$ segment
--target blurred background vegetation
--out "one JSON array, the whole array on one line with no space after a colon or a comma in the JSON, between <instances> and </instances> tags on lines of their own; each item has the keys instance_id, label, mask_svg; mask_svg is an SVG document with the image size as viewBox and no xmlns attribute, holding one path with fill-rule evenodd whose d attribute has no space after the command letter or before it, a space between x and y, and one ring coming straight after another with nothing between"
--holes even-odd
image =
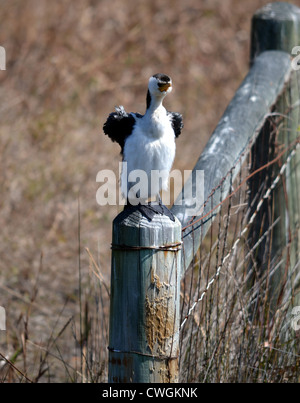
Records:
<instances>
[{"instance_id":1,"label":"blurred background vegetation","mask_svg":"<svg viewBox=\"0 0 300 403\"><path fill-rule=\"evenodd\" d=\"M99 170L108 168L118 173L119 149L102 133L102 125L115 105L122 104L127 111L144 112L148 77L158 72L171 75L175 89L165 102L167 109L183 113L185 128L178 142L174 168L182 170L192 168L226 107L248 70L251 17L256 10L268 2L263 0L81 0L77 1L15 0L0 0L0 45L6 49L6 71L0 71L0 174L0 305L5 307L7 314L7 332L0 332L0 353L32 380L57 381L105 380L108 295L103 285L110 282L110 258L111 224L120 208L116 206L99 207L96 202L96 175ZM0 361L0 381L24 381L24 377L4 361Z\"/></svg>"}]
</instances>

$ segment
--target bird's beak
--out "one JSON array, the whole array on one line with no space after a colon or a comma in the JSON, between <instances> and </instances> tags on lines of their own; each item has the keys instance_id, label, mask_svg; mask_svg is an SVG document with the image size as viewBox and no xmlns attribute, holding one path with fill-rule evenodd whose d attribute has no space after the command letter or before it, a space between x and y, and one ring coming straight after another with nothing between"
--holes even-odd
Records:
<instances>
[{"instance_id":1,"label":"bird's beak","mask_svg":"<svg viewBox=\"0 0 300 403\"><path fill-rule=\"evenodd\" d=\"M159 90L162 92L167 91L172 85L171 83L167 83L159 87Z\"/></svg>"}]
</instances>

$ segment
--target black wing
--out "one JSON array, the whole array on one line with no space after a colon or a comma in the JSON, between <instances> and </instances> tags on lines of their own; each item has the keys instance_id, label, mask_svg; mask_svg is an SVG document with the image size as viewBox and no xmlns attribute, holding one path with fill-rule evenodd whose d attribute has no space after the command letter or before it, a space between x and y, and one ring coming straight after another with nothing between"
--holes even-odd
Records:
<instances>
[{"instance_id":1,"label":"black wing","mask_svg":"<svg viewBox=\"0 0 300 403\"><path fill-rule=\"evenodd\" d=\"M183 127L183 119L181 114L180 113L172 112L167 112L168 115L170 119L175 135L176 139L181 133L181 131Z\"/></svg>"},{"instance_id":2,"label":"black wing","mask_svg":"<svg viewBox=\"0 0 300 403\"><path fill-rule=\"evenodd\" d=\"M109 137L113 142L117 142L121 147L121 153L122 155L126 138L132 133L135 122L135 118L131 114L127 114L123 106L115 107L115 112L111 113L108 117L103 127L104 133L109 136Z\"/></svg>"}]
</instances>

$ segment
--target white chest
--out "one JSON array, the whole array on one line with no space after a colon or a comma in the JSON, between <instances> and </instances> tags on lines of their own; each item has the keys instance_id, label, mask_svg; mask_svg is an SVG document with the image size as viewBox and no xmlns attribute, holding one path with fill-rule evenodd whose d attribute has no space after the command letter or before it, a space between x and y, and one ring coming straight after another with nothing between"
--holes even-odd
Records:
<instances>
[{"instance_id":1,"label":"white chest","mask_svg":"<svg viewBox=\"0 0 300 403\"><path fill-rule=\"evenodd\" d=\"M143 118L138 119L133 132L126 140L124 150L124 160L127 164L127 174L135 170L141 170L145 172L150 182L150 180L152 171L163 171L163 183L162 188L165 189L167 188L169 174L175 157L175 135L169 119L165 113L165 115L153 114L150 119L146 114ZM126 186L125 184L126 180L124 176L122 178L122 187Z\"/></svg>"},{"instance_id":2,"label":"white chest","mask_svg":"<svg viewBox=\"0 0 300 403\"><path fill-rule=\"evenodd\" d=\"M157 110L150 114L146 114L143 118L138 120L136 126L136 130L139 131L149 138L153 139L157 139L168 136L173 137L173 130L169 119L164 109L161 111Z\"/></svg>"},{"instance_id":3,"label":"white chest","mask_svg":"<svg viewBox=\"0 0 300 403\"><path fill-rule=\"evenodd\" d=\"M128 163L132 165L132 169L142 169L146 167L149 169L163 169L170 170L175 156L175 138L173 129L170 121L164 109L161 111L158 110L137 120L133 133L127 140L125 144L124 156Z\"/></svg>"}]
</instances>

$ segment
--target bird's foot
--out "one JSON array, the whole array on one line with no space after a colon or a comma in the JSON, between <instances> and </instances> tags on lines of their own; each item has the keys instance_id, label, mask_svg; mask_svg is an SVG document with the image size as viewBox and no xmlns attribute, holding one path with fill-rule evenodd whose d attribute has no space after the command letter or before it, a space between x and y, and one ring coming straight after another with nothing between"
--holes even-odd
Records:
<instances>
[{"instance_id":1,"label":"bird's foot","mask_svg":"<svg viewBox=\"0 0 300 403\"><path fill-rule=\"evenodd\" d=\"M165 205L161 204L159 206L162 210L162 215L168 216L171 220L171 221L175 222L175 216L173 214Z\"/></svg>"},{"instance_id":2,"label":"bird's foot","mask_svg":"<svg viewBox=\"0 0 300 403\"><path fill-rule=\"evenodd\" d=\"M134 206L136 210L140 211L142 215L148 219L151 222L156 214L168 216L174 223L175 221L175 217L167 207L160 202L158 203L159 204L150 202L147 204L139 204L136 206Z\"/></svg>"},{"instance_id":3,"label":"bird's foot","mask_svg":"<svg viewBox=\"0 0 300 403\"><path fill-rule=\"evenodd\" d=\"M139 211L147 218L148 218L151 222L155 215L155 214L162 215L164 215L168 217L174 222L175 222L175 218L174 216L168 208L160 202L158 204L156 203L149 202L148 204L144 205L139 205Z\"/></svg>"}]
</instances>

